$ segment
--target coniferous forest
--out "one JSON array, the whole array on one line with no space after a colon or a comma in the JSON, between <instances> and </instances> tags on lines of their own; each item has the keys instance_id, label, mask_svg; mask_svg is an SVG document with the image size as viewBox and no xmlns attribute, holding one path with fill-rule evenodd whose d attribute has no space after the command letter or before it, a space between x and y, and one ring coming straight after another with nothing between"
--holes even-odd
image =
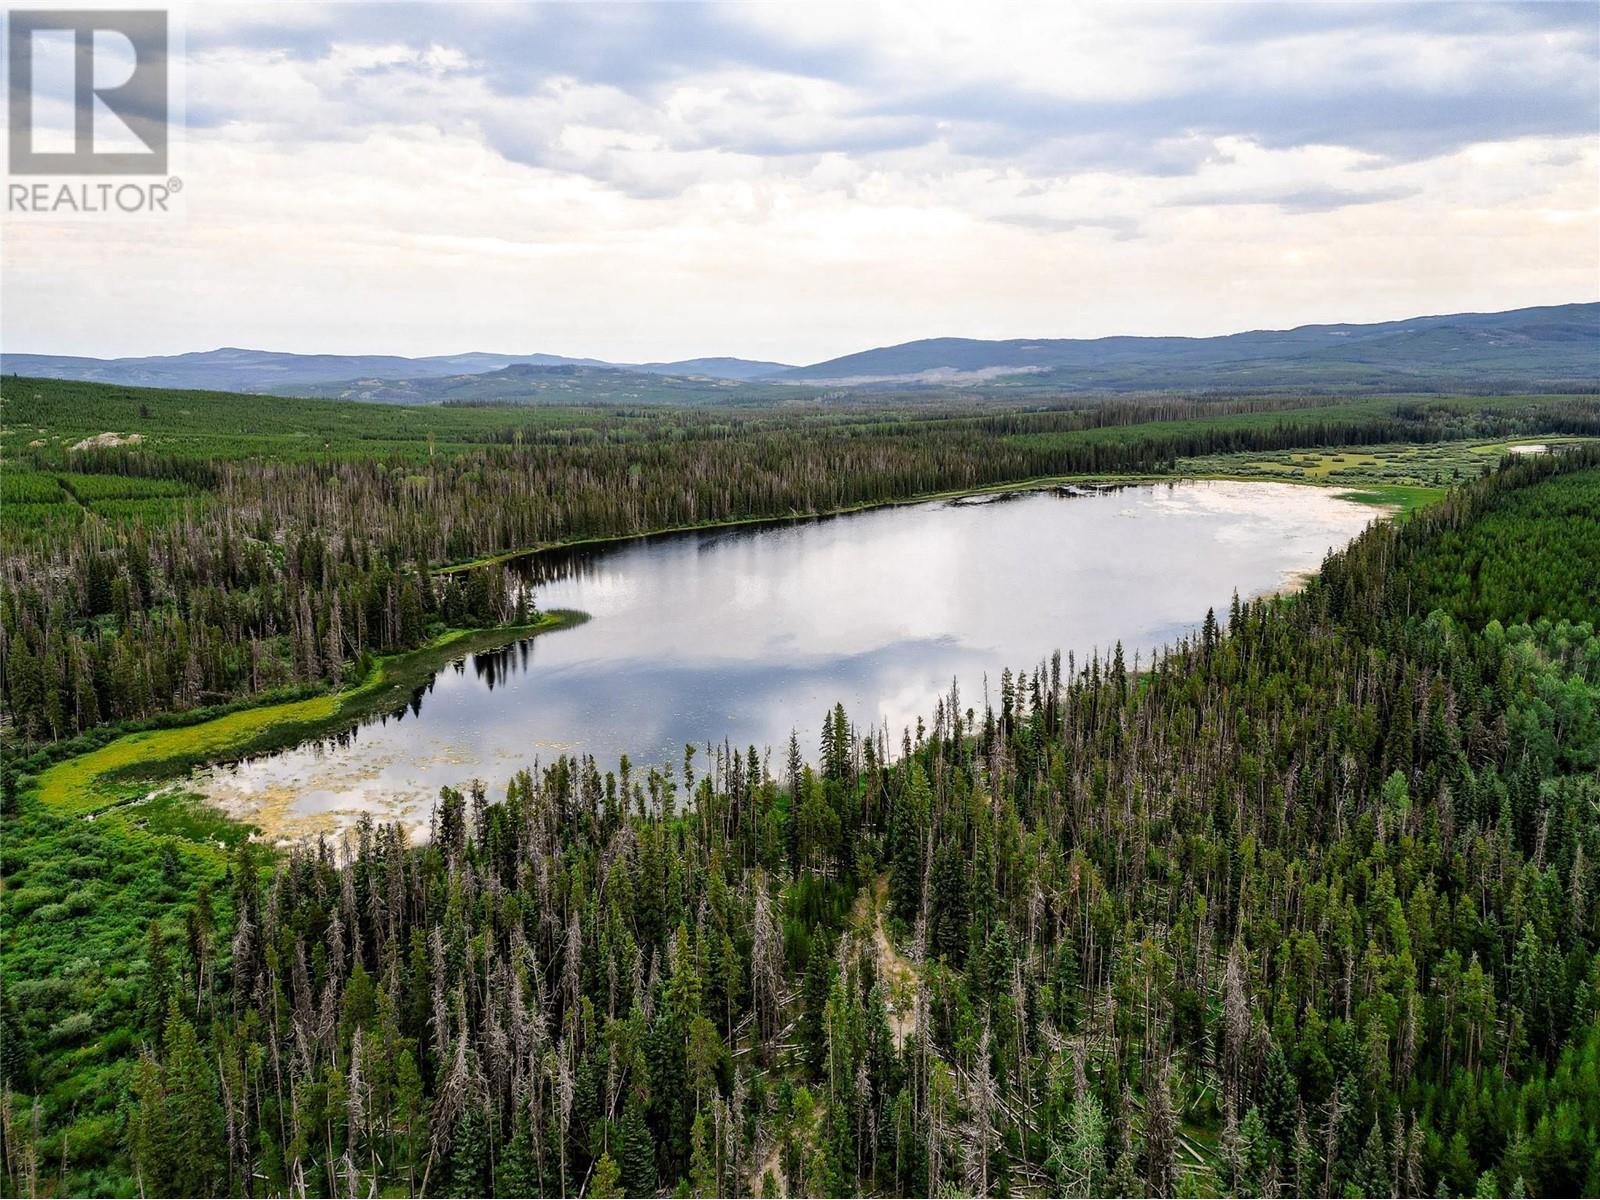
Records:
<instances>
[{"instance_id":1,"label":"coniferous forest","mask_svg":"<svg viewBox=\"0 0 1600 1200\"><path fill-rule=\"evenodd\" d=\"M1152 664L1111 656L1010 665L992 706L954 690L897 742L857 730L842 706L821 714L818 760L735 746L645 771L579 756L439 797L425 844L368 819L347 836L277 853L186 811L199 839L151 838L128 809L87 821L42 806L22 769L8 767L0 1175L7 1192L223 1195L1600 1195L1600 451L1579 449L1504 463L1400 523L1375 524L1295 596L1236 603ZM102 556L46 531L29 552L59 576L108 570L71 601L7 581L7 683L13 718L41 745L124 713L102 704L96 656L135 656L155 671L150 639L190 637L188 659L258 645L304 684L444 621L512 618L481 570L436 587L427 563L465 555L432 505L403 506L406 490L470 495L458 471L500 469L538 479L517 443L415 468L416 484L371 459L351 466L210 463L213 503L177 537L124 522ZM251 537L238 514L291 507L307 531L332 495L371 496L362 536ZM1146 438L1073 446L1043 438L1048 465L1007 465L1017 477L1075 468L1074 455L1128 454L1124 470L1159 465L1174 447ZM653 511L509 526L472 552L669 516ZM883 481L898 451L890 429L855 479ZM178 701L252 690L226 672ZM1193 438L1294 438L1282 417L1262 429ZM918 479L920 491L973 482L943 466ZM543 509L521 496L499 511L520 523ZM132 590L172 597L148 621ZM769 503L721 491L732 512Z\"/></svg>"},{"instance_id":2,"label":"coniferous forest","mask_svg":"<svg viewBox=\"0 0 1600 1200\"><path fill-rule=\"evenodd\" d=\"M27 4L5 17L7 141L0 336L0 1200L939 1197L1390 1200L1600 1196L1600 0L1443 3L674 0L300 0L296 4Z\"/></svg>"},{"instance_id":3,"label":"coniferous forest","mask_svg":"<svg viewBox=\"0 0 1600 1200\"><path fill-rule=\"evenodd\" d=\"M0 699L28 743L60 742L111 725L130 727L176 713L343 683L366 674L372 657L420 647L440 627L484 626L519 619L493 571L437 574L437 568L544 545L751 519L794 517L1048 476L1163 475L1183 455L1541 434L1600 434L1600 416L1588 397L1146 399L1067 403L1041 410L944 404L829 403L769 409L534 410L496 407L393 410L389 406L274 399L267 411L249 397L15 378L5 382L6 420L19 431L58 433L14 447L0 486L5 547L0 559ZM141 440L116 447L70 443L94 430L127 430Z\"/></svg>"}]
</instances>

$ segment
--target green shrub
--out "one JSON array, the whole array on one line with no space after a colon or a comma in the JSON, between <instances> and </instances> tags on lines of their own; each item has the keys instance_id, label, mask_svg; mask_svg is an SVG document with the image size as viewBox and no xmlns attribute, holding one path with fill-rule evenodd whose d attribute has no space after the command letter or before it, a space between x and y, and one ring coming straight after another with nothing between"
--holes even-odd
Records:
<instances>
[{"instance_id":1,"label":"green shrub","mask_svg":"<svg viewBox=\"0 0 1600 1200\"><path fill-rule=\"evenodd\" d=\"M91 1014L83 1012L74 1012L51 1027L49 1034L49 1039L59 1045L74 1045L82 1042L93 1032L94 1020Z\"/></svg>"},{"instance_id":2,"label":"green shrub","mask_svg":"<svg viewBox=\"0 0 1600 1200\"><path fill-rule=\"evenodd\" d=\"M60 894L57 889L45 886L30 886L17 889L7 894L8 905L12 919L28 915L43 906L55 901Z\"/></svg>"}]
</instances>

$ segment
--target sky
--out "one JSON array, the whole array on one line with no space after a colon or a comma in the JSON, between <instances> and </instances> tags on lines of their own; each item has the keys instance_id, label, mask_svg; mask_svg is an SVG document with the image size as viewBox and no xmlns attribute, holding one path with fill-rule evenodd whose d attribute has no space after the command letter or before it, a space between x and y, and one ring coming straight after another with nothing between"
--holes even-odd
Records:
<instances>
[{"instance_id":1,"label":"sky","mask_svg":"<svg viewBox=\"0 0 1600 1200\"><path fill-rule=\"evenodd\" d=\"M542 352L636 362L719 354L802 363L921 337L1091 337L1116 333L1205 335L1326 321L1361 321L1600 299L1600 3L1271 4L286 4L174 8L184 114L174 137L182 212L138 218L62 219L7 213L0 235L0 326L6 351L111 355L172 353L225 346L335 353Z\"/></svg>"}]
</instances>

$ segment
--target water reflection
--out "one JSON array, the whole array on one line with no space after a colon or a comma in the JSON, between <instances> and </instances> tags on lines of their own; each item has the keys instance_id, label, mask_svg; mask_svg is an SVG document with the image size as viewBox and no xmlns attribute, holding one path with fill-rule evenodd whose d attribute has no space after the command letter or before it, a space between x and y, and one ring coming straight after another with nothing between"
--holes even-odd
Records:
<instances>
[{"instance_id":1,"label":"water reflection","mask_svg":"<svg viewBox=\"0 0 1600 1200\"><path fill-rule=\"evenodd\" d=\"M841 699L861 726L886 729L892 744L959 679L966 702L981 706L985 682L997 694L1001 668L1032 670L1058 649L1083 656L1121 640L1130 659L1174 640L1238 591L1245 597L1282 586L1361 530L1373 511L1318 489L1276 484L1209 483L1144 486L1088 495L1030 494L999 502L927 504L800 523L676 535L561 551L516 565L543 607L581 608L594 618L582 626L466 658L440 672L402 707L342 736L213 772L204 785L219 802L289 834L374 811L422 824L440 786L482 777L496 792L515 770L563 753L592 752L604 770L626 752L638 765L681 761L685 742L782 749L795 728L811 754L824 712Z\"/></svg>"}]
</instances>

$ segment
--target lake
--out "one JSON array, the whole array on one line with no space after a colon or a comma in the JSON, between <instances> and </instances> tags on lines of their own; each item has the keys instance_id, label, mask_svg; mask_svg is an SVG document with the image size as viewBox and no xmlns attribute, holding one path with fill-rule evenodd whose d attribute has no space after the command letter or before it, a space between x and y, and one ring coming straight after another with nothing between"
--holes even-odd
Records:
<instances>
[{"instance_id":1,"label":"lake","mask_svg":"<svg viewBox=\"0 0 1600 1200\"><path fill-rule=\"evenodd\" d=\"M1179 482L1069 495L1041 491L894 507L801 522L669 535L538 555L520 564L542 608L581 608L592 621L474 656L443 669L399 712L370 720L346 735L200 773L193 786L234 814L257 821L273 836L291 837L350 824L364 811L424 829L439 788L482 777L496 796L514 771L568 753L591 752L606 771L626 752L637 768L682 762L684 744L722 743L771 749L773 769L780 771L792 729L812 757L825 711L841 700L858 726L887 729L891 746L959 680L963 707L982 708L986 685L997 706L1001 669L1032 670L1057 650L1083 657L1121 640L1130 664L1197 627L1209 606L1224 614L1235 589L1244 599L1293 585L1372 521L1375 510L1320 488L1274 483Z\"/></svg>"}]
</instances>

